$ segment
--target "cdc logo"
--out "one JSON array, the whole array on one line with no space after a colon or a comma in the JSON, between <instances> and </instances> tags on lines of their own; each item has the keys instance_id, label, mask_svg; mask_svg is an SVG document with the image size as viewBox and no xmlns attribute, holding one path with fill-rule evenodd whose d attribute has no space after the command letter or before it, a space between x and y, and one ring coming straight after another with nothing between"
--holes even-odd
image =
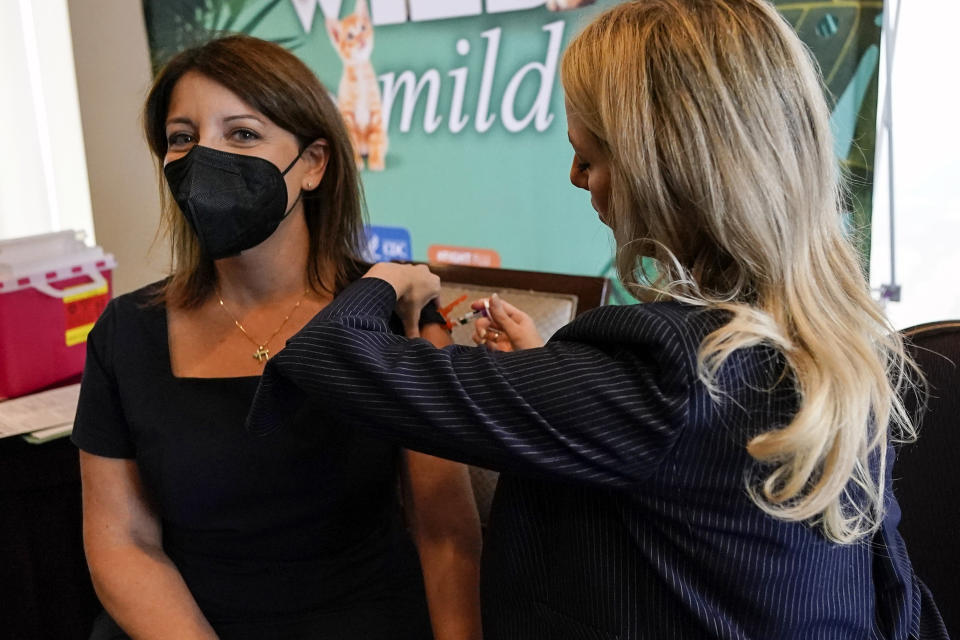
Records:
<instances>
[{"instance_id":1,"label":"cdc logo","mask_svg":"<svg viewBox=\"0 0 960 640\"><path fill-rule=\"evenodd\" d=\"M370 262L395 261L408 261L412 259L412 248L410 234L406 228L378 226L366 226L366 233L367 241L365 255L365 259Z\"/></svg>"}]
</instances>

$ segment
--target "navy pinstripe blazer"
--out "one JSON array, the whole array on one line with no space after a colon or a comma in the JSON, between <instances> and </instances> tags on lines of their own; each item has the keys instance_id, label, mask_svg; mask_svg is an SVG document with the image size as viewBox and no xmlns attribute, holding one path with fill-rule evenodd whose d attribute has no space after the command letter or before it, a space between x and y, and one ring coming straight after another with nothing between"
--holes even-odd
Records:
<instances>
[{"instance_id":1,"label":"navy pinstripe blazer","mask_svg":"<svg viewBox=\"0 0 960 640\"><path fill-rule=\"evenodd\" d=\"M891 493L887 521L873 542L842 546L828 542L815 527L769 518L749 500L744 487L750 474L761 473L744 449L750 436L787 423L796 407L796 396L782 377L783 363L772 350L757 347L736 352L721 372L722 396L714 401L696 377L695 360L700 340L723 320L719 315L672 302L606 308L588 312L556 334L544 348L506 354L458 346L437 350L423 340L408 340L392 334L386 326L396 300L392 286L378 279L362 279L346 289L267 364L249 419L250 429L267 436L306 400L322 404L333 420L360 425L417 450L502 471L484 551L482 585L484 635L490 640L511 639L709 638L770 639L906 638L918 633L923 596L896 528L900 512Z\"/></svg>"}]
</instances>

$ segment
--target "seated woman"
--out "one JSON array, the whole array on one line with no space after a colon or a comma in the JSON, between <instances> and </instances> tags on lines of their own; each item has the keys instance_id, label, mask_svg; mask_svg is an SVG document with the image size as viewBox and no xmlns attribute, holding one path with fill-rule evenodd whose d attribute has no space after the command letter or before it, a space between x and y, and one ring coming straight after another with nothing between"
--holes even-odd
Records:
<instances>
[{"instance_id":1,"label":"seated woman","mask_svg":"<svg viewBox=\"0 0 960 640\"><path fill-rule=\"evenodd\" d=\"M898 338L873 300L843 223L827 106L809 53L772 5L764 0L646 0L621 3L598 16L568 47L561 67L573 154L570 181L590 192L593 207L614 235L621 279L645 304L601 308L584 314L542 346L527 316L496 299L491 300L492 325L516 350L444 348L389 334L387 322L395 307L410 323L439 287L425 267L377 264L310 322L266 368L249 424L267 443L284 432L282 417L305 401L416 449L501 470L490 521L481 580L486 640L550 638L902 639L922 633L946 637L931 597L914 575L897 526L899 510L891 490L892 442L915 435L897 395L907 363ZM496 334L481 326L476 339L500 344Z\"/></svg>"},{"instance_id":2,"label":"seated woman","mask_svg":"<svg viewBox=\"0 0 960 640\"><path fill-rule=\"evenodd\" d=\"M374 639L479 638L478 564L479 526L464 466L399 449L329 417L319 406L304 406L292 416L282 436L267 442L250 436L243 425L265 362L339 291L361 275L362 199L349 138L335 106L310 69L281 47L249 37L233 35L177 55L157 77L144 108L145 135L170 188L164 221L172 242L173 272L169 279L112 301L91 334L73 440L81 450L86 554L96 590L110 617L101 618L93 636L137 638L233 638ZM421 332L436 344L450 343L438 313L426 310ZM403 327L395 317L390 331L417 335L417 322ZM400 477L409 518L405 524L397 497Z\"/></svg>"}]
</instances>

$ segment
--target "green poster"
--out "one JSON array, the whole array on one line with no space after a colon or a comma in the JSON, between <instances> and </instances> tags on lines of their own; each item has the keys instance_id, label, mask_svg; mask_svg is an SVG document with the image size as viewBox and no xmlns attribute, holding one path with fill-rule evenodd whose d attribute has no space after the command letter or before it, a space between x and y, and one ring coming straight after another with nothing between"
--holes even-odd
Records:
<instances>
[{"instance_id":1,"label":"green poster","mask_svg":"<svg viewBox=\"0 0 960 640\"><path fill-rule=\"evenodd\" d=\"M178 50L219 33L242 32L282 44L304 60L339 100L341 111L349 110L364 138L363 178L372 225L407 231L413 258L589 275L611 275L612 238L589 205L589 196L571 186L567 180L571 160L558 75L558 61L566 43L593 16L616 2L605 0L143 0L155 68ZM849 206L855 228L863 232L864 246L868 248L882 0L819 0L799 2L781 0L775 3L814 52L821 67L831 103L839 157L843 159L853 186ZM370 135L370 83L376 84L385 136ZM368 14L370 29L361 34L359 12Z\"/></svg>"}]
</instances>

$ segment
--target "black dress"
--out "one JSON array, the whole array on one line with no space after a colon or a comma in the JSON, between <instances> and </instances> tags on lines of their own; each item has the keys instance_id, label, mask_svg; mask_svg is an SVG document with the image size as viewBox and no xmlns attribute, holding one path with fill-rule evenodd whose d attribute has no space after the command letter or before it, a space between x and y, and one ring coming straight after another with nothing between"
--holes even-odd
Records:
<instances>
[{"instance_id":1,"label":"black dress","mask_svg":"<svg viewBox=\"0 0 960 640\"><path fill-rule=\"evenodd\" d=\"M298 410L280 438L264 439L249 435L243 425L260 377L178 378L171 371L165 307L147 304L150 287L112 300L90 335L73 441L80 449L99 456L135 459L146 490L162 523L164 550L178 568L201 609L221 638L305 638L423 639L431 636L417 552L402 522L396 487L401 453L396 445L365 435L350 423L334 421L310 405Z\"/></svg>"}]
</instances>

